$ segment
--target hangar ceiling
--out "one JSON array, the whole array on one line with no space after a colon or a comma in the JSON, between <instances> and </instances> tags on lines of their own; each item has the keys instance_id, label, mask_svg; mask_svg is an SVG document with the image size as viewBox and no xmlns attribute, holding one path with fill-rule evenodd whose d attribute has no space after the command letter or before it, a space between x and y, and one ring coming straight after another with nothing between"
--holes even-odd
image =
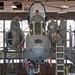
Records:
<instances>
[{"instance_id":1,"label":"hangar ceiling","mask_svg":"<svg viewBox=\"0 0 75 75\"><path fill-rule=\"evenodd\" d=\"M59 1L75 1L75 0L38 0L41 1L49 1L53 2L56 1L54 2ZM26 0L0 0L1 1L28 1ZM34 0L27 0L30 1L36 1Z\"/></svg>"},{"instance_id":2,"label":"hangar ceiling","mask_svg":"<svg viewBox=\"0 0 75 75\"><path fill-rule=\"evenodd\" d=\"M30 5L35 1L41 1L44 5L46 9L46 12L55 12L62 13L71 12L75 12L75 0L0 0L0 12L28 12L29 10ZM11 5L14 5L18 7L16 8L11 8ZM66 7L61 7L63 6L68 6Z\"/></svg>"}]
</instances>

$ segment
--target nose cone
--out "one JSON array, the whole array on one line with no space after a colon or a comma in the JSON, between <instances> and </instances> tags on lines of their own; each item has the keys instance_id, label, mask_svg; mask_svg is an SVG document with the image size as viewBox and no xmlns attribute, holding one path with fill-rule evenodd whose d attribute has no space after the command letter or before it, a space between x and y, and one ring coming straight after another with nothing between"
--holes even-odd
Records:
<instances>
[{"instance_id":1,"label":"nose cone","mask_svg":"<svg viewBox=\"0 0 75 75\"><path fill-rule=\"evenodd\" d=\"M37 45L35 48L34 46L33 52L34 56L37 61L40 61L41 59L41 61L49 58L50 56L50 52L46 49L45 49L41 46L38 47Z\"/></svg>"},{"instance_id":2,"label":"nose cone","mask_svg":"<svg viewBox=\"0 0 75 75\"><path fill-rule=\"evenodd\" d=\"M33 49L33 53L34 53L39 56L43 54L44 52L44 48L40 46L41 47L34 47Z\"/></svg>"},{"instance_id":3,"label":"nose cone","mask_svg":"<svg viewBox=\"0 0 75 75\"><path fill-rule=\"evenodd\" d=\"M43 63L44 60L49 58L50 56L50 52L46 49L45 49L41 46L35 46L33 49L29 50L25 50L23 53L25 58L30 59L37 62L37 63L41 63L39 64Z\"/></svg>"},{"instance_id":4,"label":"nose cone","mask_svg":"<svg viewBox=\"0 0 75 75\"><path fill-rule=\"evenodd\" d=\"M34 55L35 53L35 59L37 62L38 63L42 63L44 59L43 56L44 58L44 48L42 47L35 47L33 50Z\"/></svg>"}]
</instances>

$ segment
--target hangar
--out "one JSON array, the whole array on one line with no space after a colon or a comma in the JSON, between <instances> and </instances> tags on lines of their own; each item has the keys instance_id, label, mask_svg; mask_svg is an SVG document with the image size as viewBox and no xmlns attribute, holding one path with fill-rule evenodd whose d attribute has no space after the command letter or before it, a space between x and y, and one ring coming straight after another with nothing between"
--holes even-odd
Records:
<instances>
[{"instance_id":1,"label":"hangar","mask_svg":"<svg viewBox=\"0 0 75 75\"><path fill-rule=\"evenodd\" d=\"M75 75L75 16L75 0L15 0L0 0L0 75ZM65 21L66 21L66 29L65 34L66 32L66 37L65 42L66 40L66 46L62 45L58 46L59 45L55 46L55 50L54 53L51 49L51 41L47 37L48 36L48 32L47 26L48 28L48 24L51 20L50 19L52 16L57 23L59 27L60 26L60 22L59 17L62 16L63 16ZM44 16L45 14L46 18L44 17L46 21L45 20L46 24L45 29L43 32L41 25L40 33L41 31L40 35L37 35L36 33L37 27L35 30L35 24L33 24L33 30L30 31L29 25L29 21L37 8ZM12 20L15 15L19 15L21 17L21 21L19 21L20 25L20 29L22 30L21 39L20 45L23 41L23 44L19 46L22 46L18 48L15 48L11 42L9 42L12 37L12 42L13 42L17 41L15 39L16 34L8 31L10 31L10 27L11 23ZM30 34L28 34L32 31L34 33ZM42 33L45 32L46 32L45 35ZM32 41L34 41L35 44L34 45ZM30 67L29 69L27 68L29 65ZM27 59L29 60L27 63ZM46 37L43 37L45 36L46 34ZM50 41L50 45L49 42L49 40ZM35 67L34 67L34 63L35 65ZM30 36L31 34L31 38ZM40 36L41 34L42 36ZM43 51L44 49L44 53ZM34 36L35 35L37 36ZM36 38L38 39L35 39ZM35 48L32 48L33 47Z\"/></svg>"}]
</instances>

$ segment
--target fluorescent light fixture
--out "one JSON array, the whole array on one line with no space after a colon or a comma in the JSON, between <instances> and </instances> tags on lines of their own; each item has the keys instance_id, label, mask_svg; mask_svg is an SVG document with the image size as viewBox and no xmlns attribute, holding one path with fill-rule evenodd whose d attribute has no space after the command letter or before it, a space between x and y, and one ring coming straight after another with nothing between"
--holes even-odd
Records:
<instances>
[{"instance_id":1,"label":"fluorescent light fixture","mask_svg":"<svg viewBox=\"0 0 75 75\"><path fill-rule=\"evenodd\" d=\"M62 6L60 7L65 9L69 8L69 6L63 5L65 6Z\"/></svg>"},{"instance_id":2,"label":"fluorescent light fixture","mask_svg":"<svg viewBox=\"0 0 75 75\"><path fill-rule=\"evenodd\" d=\"M59 11L61 12L56 12L59 14L68 13L64 11Z\"/></svg>"},{"instance_id":3,"label":"fluorescent light fixture","mask_svg":"<svg viewBox=\"0 0 75 75\"><path fill-rule=\"evenodd\" d=\"M14 5L10 6L13 8L17 8L18 7Z\"/></svg>"}]
</instances>

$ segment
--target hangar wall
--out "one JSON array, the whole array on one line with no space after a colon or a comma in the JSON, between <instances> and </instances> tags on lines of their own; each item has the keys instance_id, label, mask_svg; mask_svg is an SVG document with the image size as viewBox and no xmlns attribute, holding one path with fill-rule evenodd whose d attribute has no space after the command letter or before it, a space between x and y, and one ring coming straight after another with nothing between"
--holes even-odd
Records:
<instances>
[{"instance_id":1,"label":"hangar wall","mask_svg":"<svg viewBox=\"0 0 75 75\"><path fill-rule=\"evenodd\" d=\"M26 12L24 13L25 12L20 13L22 12L18 13L13 12L15 13L8 13L4 12L2 13L1 11L0 16L0 20L10 20L16 15L20 15L22 19L23 20L27 20L27 19L29 15L30 14ZM66 19L74 19L75 21L75 12L71 12L63 13L59 14L55 12L51 13L53 12L47 12L46 15L47 13L47 17L49 20L50 16L52 16L56 19L58 19L59 16L62 16Z\"/></svg>"}]
</instances>

